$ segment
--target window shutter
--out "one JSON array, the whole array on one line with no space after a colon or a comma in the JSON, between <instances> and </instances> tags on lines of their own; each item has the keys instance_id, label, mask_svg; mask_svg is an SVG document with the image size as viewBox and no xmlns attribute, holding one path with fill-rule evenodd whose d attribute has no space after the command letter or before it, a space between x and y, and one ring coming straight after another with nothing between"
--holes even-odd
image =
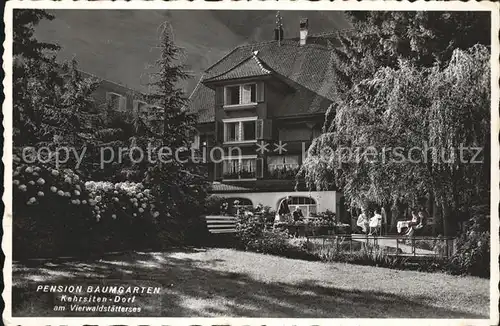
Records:
<instances>
[{"instance_id":1,"label":"window shutter","mask_svg":"<svg viewBox=\"0 0 500 326\"><path fill-rule=\"evenodd\" d=\"M257 121L256 119L256 139L262 139L264 138L263 131L263 121L262 119L258 119Z\"/></svg>"},{"instance_id":2,"label":"window shutter","mask_svg":"<svg viewBox=\"0 0 500 326\"><path fill-rule=\"evenodd\" d=\"M263 137L261 138L269 140L273 139L272 130L272 120L268 119L264 119L263 122L263 131L262 129Z\"/></svg>"},{"instance_id":3,"label":"window shutter","mask_svg":"<svg viewBox=\"0 0 500 326\"><path fill-rule=\"evenodd\" d=\"M216 162L218 163L214 163L214 179L217 180L223 179L222 178L223 174L222 172L222 168L223 162Z\"/></svg>"},{"instance_id":4,"label":"window shutter","mask_svg":"<svg viewBox=\"0 0 500 326\"><path fill-rule=\"evenodd\" d=\"M257 158L256 161L256 174L257 178L263 178L264 176L264 165L263 158Z\"/></svg>"},{"instance_id":5,"label":"window shutter","mask_svg":"<svg viewBox=\"0 0 500 326\"><path fill-rule=\"evenodd\" d=\"M120 111L126 112L127 110L126 103L127 105L127 100L125 96L120 96L119 105Z\"/></svg>"},{"instance_id":6,"label":"window shutter","mask_svg":"<svg viewBox=\"0 0 500 326\"><path fill-rule=\"evenodd\" d=\"M224 142L224 123L220 121L216 121L216 134L215 138L216 143L220 143Z\"/></svg>"},{"instance_id":7,"label":"window shutter","mask_svg":"<svg viewBox=\"0 0 500 326\"><path fill-rule=\"evenodd\" d=\"M224 105L224 87L216 87L215 92L215 105Z\"/></svg>"},{"instance_id":8,"label":"window shutter","mask_svg":"<svg viewBox=\"0 0 500 326\"><path fill-rule=\"evenodd\" d=\"M141 105L142 103L139 101L135 100L133 103L133 114L137 116L139 116Z\"/></svg>"},{"instance_id":9,"label":"window shutter","mask_svg":"<svg viewBox=\"0 0 500 326\"><path fill-rule=\"evenodd\" d=\"M257 85L257 102L264 102L265 99L264 95L264 91L265 87L264 86L264 82L258 82Z\"/></svg>"}]
</instances>

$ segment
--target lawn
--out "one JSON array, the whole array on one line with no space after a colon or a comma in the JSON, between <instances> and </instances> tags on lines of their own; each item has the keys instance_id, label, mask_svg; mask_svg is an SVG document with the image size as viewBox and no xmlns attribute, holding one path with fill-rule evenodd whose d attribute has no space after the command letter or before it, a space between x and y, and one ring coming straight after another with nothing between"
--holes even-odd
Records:
<instances>
[{"instance_id":1,"label":"lawn","mask_svg":"<svg viewBox=\"0 0 500 326\"><path fill-rule=\"evenodd\" d=\"M340 318L344 317L371 318L489 318L489 280L471 277L458 277L449 275L393 270L382 268L335 263L311 262L225 249L196 250L155 253L110 254L99 260L80 261L68 259L15 263L13 269L13 316L104 316L98 313L88 313L54 312L52 309L61 294L35 292L36 287L41 284L70 285L121 285L158 286L162 288L160 295L140 295L134 304L141 306L142 312L131 316L204 316L259 317L323 317Z\"/></svg>"}]
</instances>

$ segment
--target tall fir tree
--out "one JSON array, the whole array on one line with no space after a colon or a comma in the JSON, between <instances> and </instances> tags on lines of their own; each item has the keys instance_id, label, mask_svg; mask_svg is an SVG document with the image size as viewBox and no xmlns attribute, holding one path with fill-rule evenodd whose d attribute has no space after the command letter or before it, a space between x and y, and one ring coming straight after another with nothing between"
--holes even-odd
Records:
<instances>
[{"instance_id":1,"label":"tall fir tree","mask_svg":"<svg viewBox=\"0 0 500 326\"><path fill-rule=\"evenodd\" d=\"M158 155L153 155L154 162L148 162L147 169L144 175L143 183L153 191L158 199L158 207L164 209L158 220L167 229L175 228L175 232L166 232L172 241L179 241L186 236L185 232L193 219L199 216L206 197L207 186L204 168L196 162L197 152L191 147L196 132L195 125L197 117L186 110L187 98L178 83L190 77L185 71L187 67L178 63L181 50L172 42L168 23L164 23L159 46L160 57L155 64L157 71L152 73L149 85L150 92L145 96L146 100L160 116L156 119L159 124L155 126L154 123L139 121L140 125L147 130L142 137L134 139L135 143L145 147L168 148L172 155L167 159L161 160Z\"/></svg>"}]
</instances>

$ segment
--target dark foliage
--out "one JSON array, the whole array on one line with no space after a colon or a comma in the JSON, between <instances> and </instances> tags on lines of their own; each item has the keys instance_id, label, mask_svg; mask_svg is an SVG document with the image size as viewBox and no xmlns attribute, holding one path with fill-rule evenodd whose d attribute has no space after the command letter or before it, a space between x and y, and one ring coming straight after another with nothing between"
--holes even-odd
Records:
<instances>
[{"instance_id":1,"label":"dark foliage","mask_svg":"<svg viewBox=\"0 0 500 326\"><path fill-rule=\"evenodd\" d=\"M489 205L483 205L470 208L472 216L468 222L464 231L457 240L457 249L454 255L451 259L451 267L456 273L467 274L484 277L490 277L490 218Z\"/></svg>"}]
</instances>

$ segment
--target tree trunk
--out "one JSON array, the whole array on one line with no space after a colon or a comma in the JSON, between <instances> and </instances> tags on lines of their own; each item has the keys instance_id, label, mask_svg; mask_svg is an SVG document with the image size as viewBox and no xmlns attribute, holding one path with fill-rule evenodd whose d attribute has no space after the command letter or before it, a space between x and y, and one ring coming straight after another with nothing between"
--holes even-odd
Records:
<instances>
[{"instance_id":1,"label":"tree trunk","mask_svg":"<svg viewBox=\"0 0 500 326\"><path fill-rule=\"evenodd\" d=\"M388 231L391 230L394 224L394 222L392 218L393 216L391 206L393 205L389 204L385 204L383 207L385 214L385 233L387 236Z\"/></svg>"},{"instance_id":2,"label":"tree trunk","mask_svg":"<svg viewBox=\"0 0 500 326\"><path fill-rule=\"evenodd\" d=\"M450 236L451 232L450 217L451 219L451 210L450 205L446 203L442 203L442 216L443 228L443 232L444 236Z\"/></svg>"}]
</instances>

